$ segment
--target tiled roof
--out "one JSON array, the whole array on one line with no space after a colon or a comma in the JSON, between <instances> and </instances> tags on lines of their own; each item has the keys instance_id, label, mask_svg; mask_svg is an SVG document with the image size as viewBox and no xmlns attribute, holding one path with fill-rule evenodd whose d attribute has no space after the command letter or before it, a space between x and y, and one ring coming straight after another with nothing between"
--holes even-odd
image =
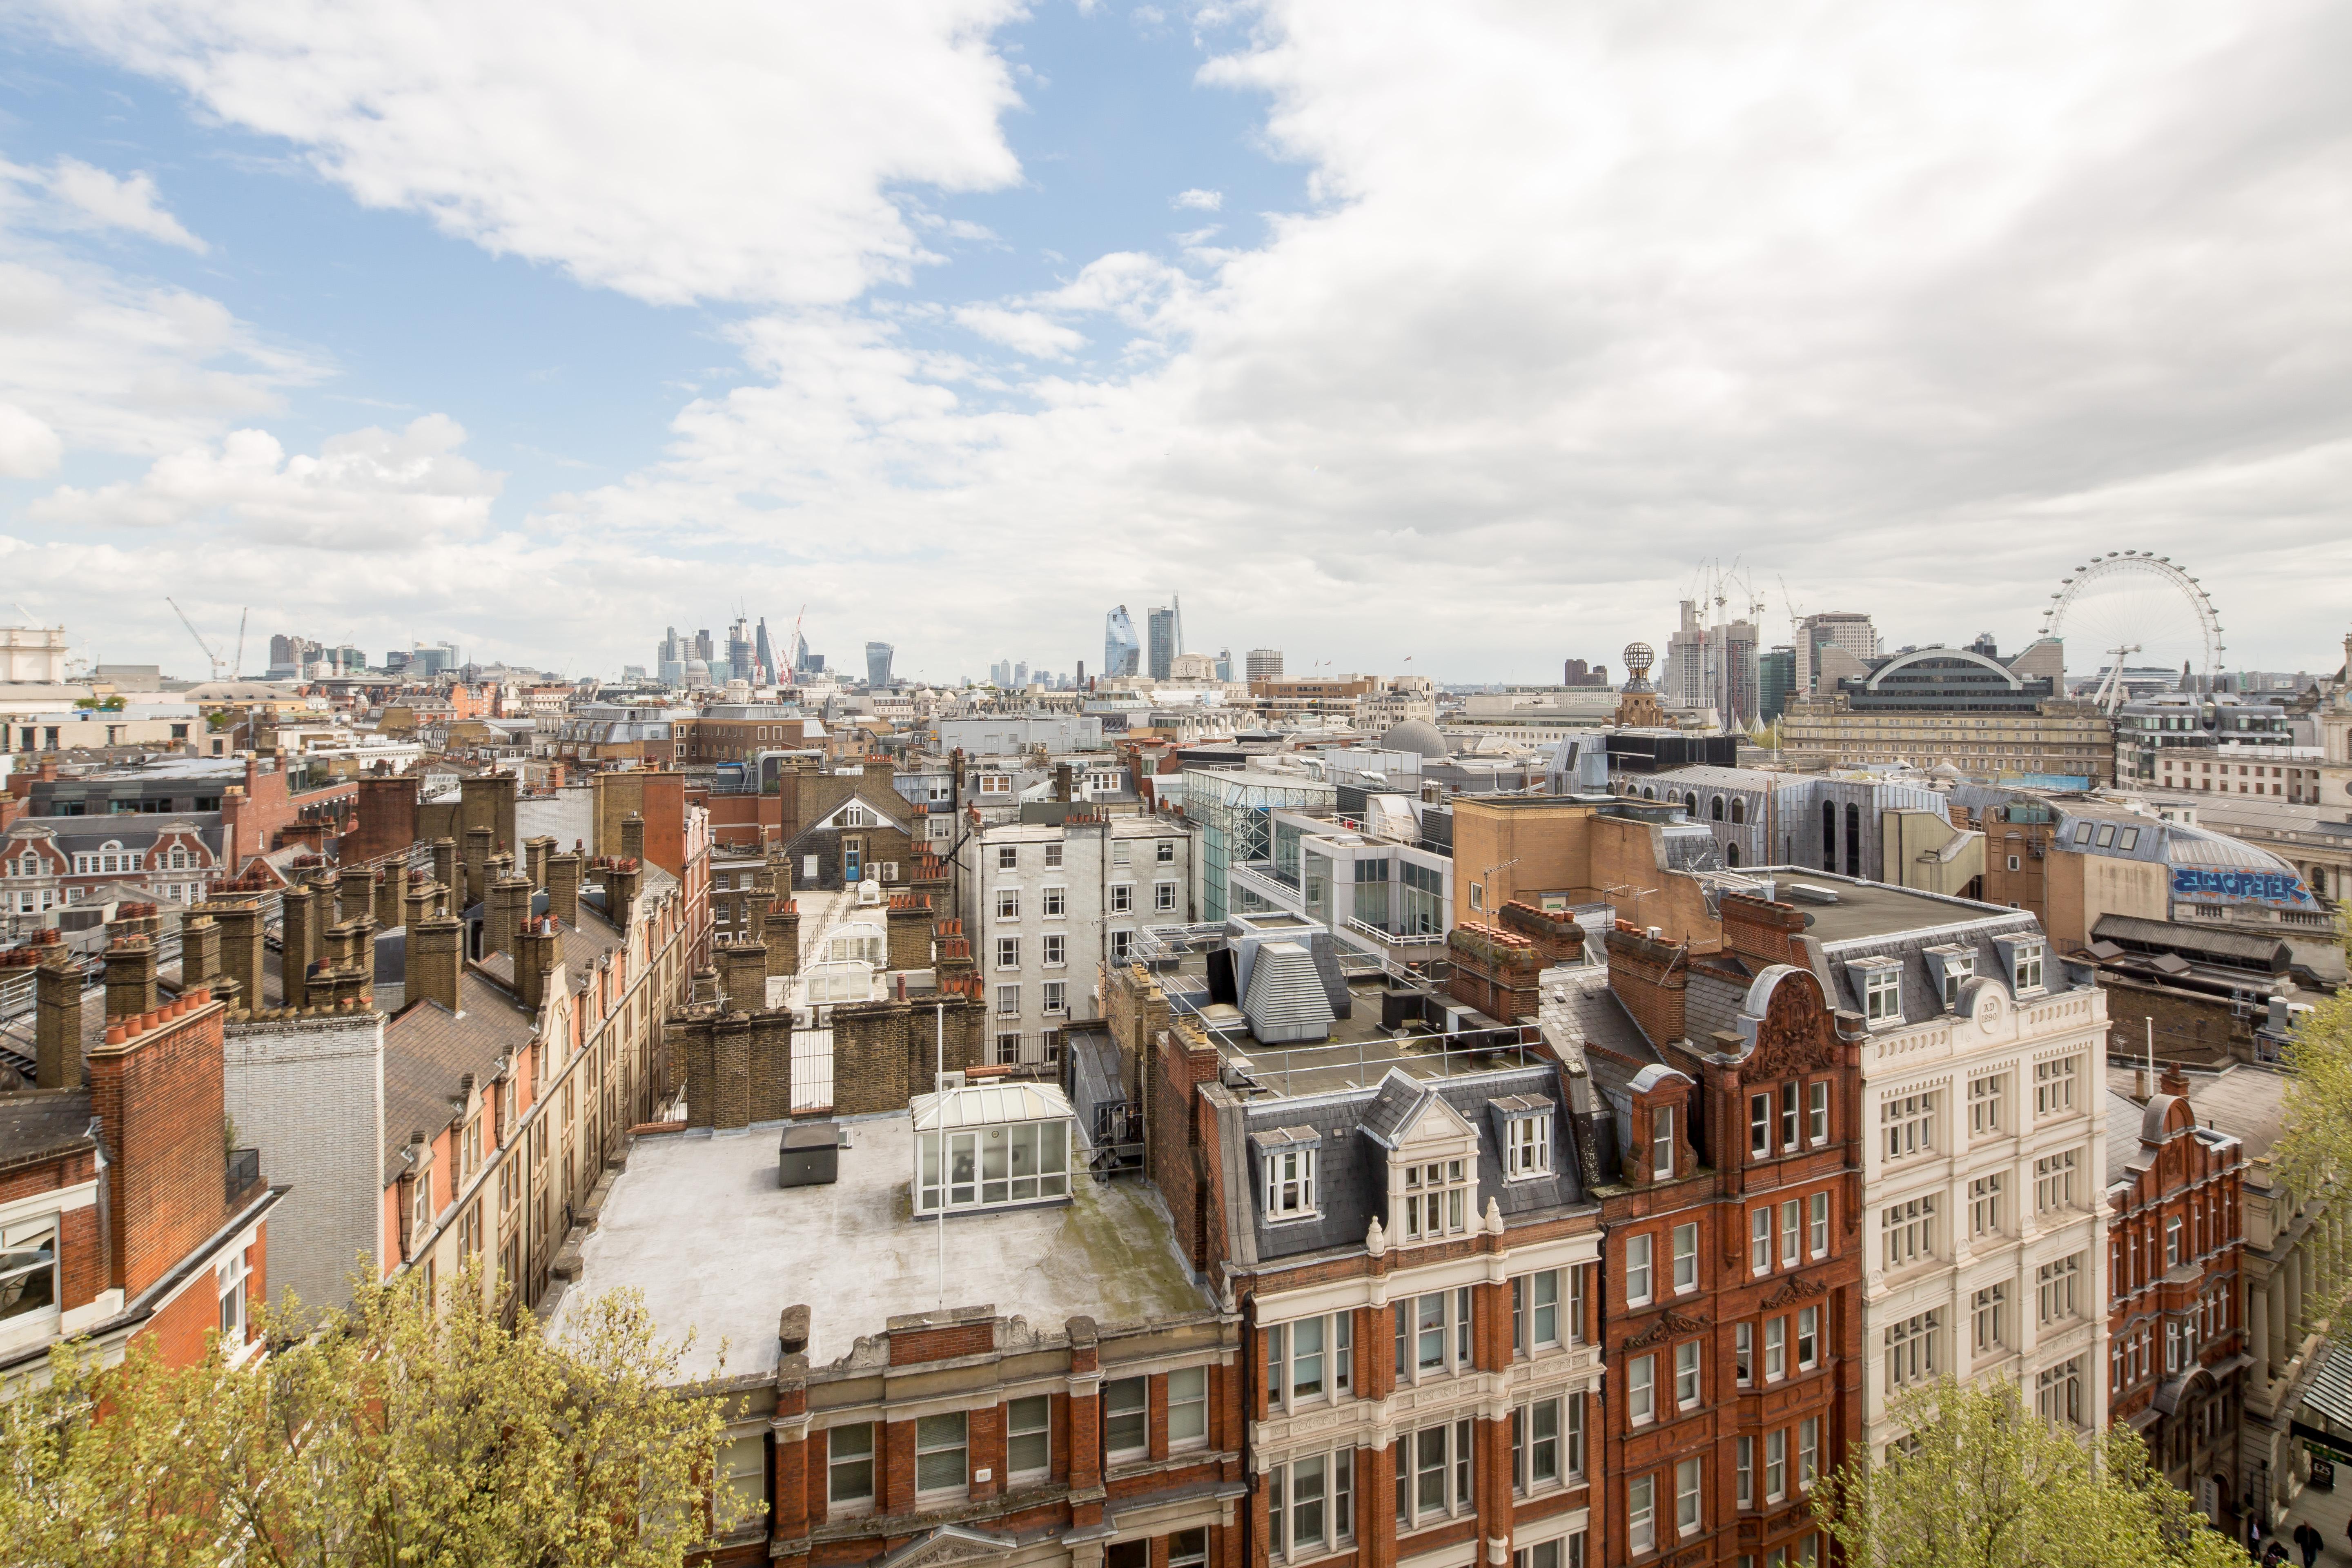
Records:
<instances>
[{"instance_id":1,"label":"tiled roof","mask_svg":"<svg viewBox=\"0 0 2352 1568\"><path fill-rule=\"evenodd\" d=\"M479 1084L488 1082L500 1058L520 1051L532 1037L534 1022L508 992L468 967L459 977L460 1013L453 1016L436 1001L422 1001L405 1010L386 1026L384 1054L384 1179L388 1184L400 1173L401 1156L412 1131L422 1130L430 1139L450 1122L461 1075L471 1071Z\"/></svg>"}]
</instances>

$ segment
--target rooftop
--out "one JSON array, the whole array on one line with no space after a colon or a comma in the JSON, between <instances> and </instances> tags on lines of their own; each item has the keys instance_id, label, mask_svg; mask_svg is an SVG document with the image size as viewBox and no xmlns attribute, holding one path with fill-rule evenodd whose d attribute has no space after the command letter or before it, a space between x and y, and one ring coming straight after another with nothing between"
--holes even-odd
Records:
<instances>
[{"instance_id":1,"label":"rooftop","mask_svg":"<svg viewBox=\"0 0 2352 1568\"><path fill-rule=\"evenodd\" d=\"M1828 947L1923 930L1937 930L2017 918L2018 910L1843 876L1805 868L1742 868L1741 877L1773 884L1773 897L1801 910L1808 918L1806 933ZM1835 902L1819 902L1793 890L1804 885L1825 889L1835 895Z\"/></svg>"},{"instance_id":2,"label":"rooftop","mask_svg":"<svg viewBox=\"0 0 2352 1568\"><path fill-rule=\"evenodd\" d=\"M1108 1327L1207 1310L1213 1305L1181 1260L1157 1190L1139 1183L1078 1180L1069 1203L956 1215L942 1222L912 1218L912 1122L906 1111L845 1121L835 1184L792 1188L778 1186L780 1123L721 1136L698 1132L638 1138L583 1250L583 1270L554 1316L559 1328L575 1292L637 1289L665 1338L698 1337L681 1369L689 1376L710 1373L726 1341L730 1373L771 1374L778 1362L778 1314L793 1304L810 1307L810 1364L817 1367L848 1355L858 1337L881 1332L891 1316L984 1303L1048 1331L1082 1313Z\"/></svg>"},{"instance_id":3,"label":"rooftop","mask_svg":"<svg viewBox=\"0 0 2352 1568\"><path fill-rule=\"evenodd\" d=\"M2242 1141L2248 1162L2265 1163L2283 1129L2285 1076L2279 1071L2254 1066L2234 1065L2217 1073L2187 1068L2190 1102L2200 1121ZM2128 1096L2134 1087L2134 1068L2126 1062L2111 1062L2107 1070L2107 1088L2117 1095Z\"/></svg>"},{"instance_id":4,"label":"rooftop","mask_svg":"<svg viewBox=\"0 0 2352 1568\"><path fill-rule=\"evenodd\" d=\"M1247 1099L1258 1095L1300 1096L1372 1087L1396 1068L1419 1080L1518 1068L1538 1059L1531 1049L1540 1039L1539 1028L1506 1026L1450 996L1393 983L1370 956L1328 938L1328 927L1296 914L1273 910L1242 916L1251 930L1277 941L1288 938L1307 945L1335 1016L1343 994L1347 1011L1330 1019L1325 1038L1272 1042L1256 1038L1243 1008L1246 985L1234 962L1218 955L1214 962L1225 973L1213 979L1213 957L1228 936L1227 927L1213 925L1155 928L1140 934L1136 952L1168 994L1173 1013L1202 1029L1224 1060L1221 1077L1228 1089ZM1218 999L1228 987L1237 994L1233 1001Z\"/></svg>"}]
</instances>

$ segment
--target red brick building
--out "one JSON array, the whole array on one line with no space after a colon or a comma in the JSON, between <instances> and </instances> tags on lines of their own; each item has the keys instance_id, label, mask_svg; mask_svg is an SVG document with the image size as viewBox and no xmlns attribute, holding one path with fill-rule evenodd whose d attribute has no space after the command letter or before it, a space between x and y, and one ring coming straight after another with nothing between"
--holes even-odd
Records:
<instances>
[{"instance_id":1,"label":"red brick building","mask_svg":"<svg viewBox=\"0 0 2352 1568\"><path fill-rule=\"evenodd\" d=\"M169 1002L157 998L152 963L110 964L145 983L142 996L110 984L109 991L138 1010L109 1018L83 1009L81 975L55 941L0 952L0 965L36 969L38 999L32 1040L5 1037L8 1089L0 1091L0 1374L27 1367L62 1338L88 1338L105 1359L118 1359L133 1336L152 1337L166 1361L181 1365L200 1358L215 1331L243 1357L259 1347L250 1335L247 1305L262 1300L267 1282L267 1216L285 1191L266 1186L252 1151L227 1149L224 1136L223 1005L201 987Z\"/></svg>"},{"instance_id":2,"label":"red brick building","mask_svg":"<svg viewBox=\"0 0 2352 1568\"><path fill-rule=\"evenodd\" d=\"M2247 1160L2239 1138L2201 1126L2184 1071L2171 1065L2144 1103L2109 1092L2105 1194L2109 1212L2109 1420L2138 1430L2166 1477L2220 1521L2242 1496L2238 1458L2244 1376L2251 1363L2240 1304L2244 1288L2242 1184Z\"/></svg>"},{"instance_id":3,"label":"red brick building","mask_svg":"<svg viewBox=\"0 0 2352 1568\"><path fill-rule=\"evenodd\" d=\"M1826 1546L1809 1509L1811 1489L1844 1462L1862 1438L1863 1373L1859 1020L1832 1007L1812 971L1790 961L1790 933L1802 929L1802 914L1789 906L1731 894L1722 899L1723 949L1698 955L1620 922L1609 937L1609 992L1592 1005L1618 1005L1632 1028L1587 1027L1584 1047L1594 1081L1612 1111L1617 1144L1598 1188L1605 1239L1599 1307L1609 1380L1599 1447L1608 1493L1599 1561L1772 1568L1819 1562Z\"/></svg>"}]
</instances>

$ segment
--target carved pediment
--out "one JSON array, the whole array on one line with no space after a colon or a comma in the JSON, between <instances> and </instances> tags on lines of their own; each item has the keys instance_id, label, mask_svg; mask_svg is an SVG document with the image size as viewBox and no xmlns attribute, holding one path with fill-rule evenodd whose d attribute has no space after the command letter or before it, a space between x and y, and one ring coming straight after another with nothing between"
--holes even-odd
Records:
<instances>
[{"instance_id":1,"label":"carved pediment","mask_svg":"<svg viewBox=\"0 0 2352 1568\"><path fill-rule=\"evenodd\" d=\"M1837 1047L1832 1018L1816 978L1808 971L1795 970L1779 978L1758 1028L1756 1051L1741 1074L1746 1080L1758 1081L1785 1079L1832 1068L1837 1063Z\"/></svg>"},{"instance_id":2,"label":"carved pediment","mask_svg":"<svg viewBox=\"0 0 2352 1568\"><path fill-rule=\"evenodd\" d=\"M1012 1551L1014 1543L1006 1538L957 1525L947 1525L938 1529L874 1560L874 1568L944 1568L950 1564L971 1563L1001 1559Z\"/></svg>"},{"instance_id":3,"label":"carved pediment","mask_svg":"<svg viewBox=\"0 0 2352 1568\"><path fill-rule=\"evenodd\" d=\"M1643 1331L1624 1342L1624 1349L1638 1349L1664 1342L1669 1338L1696 1332L1706 1327L1707 1320L1704 1314L1685 1315L1669 1310L1662 1313Z\"/></svg>"},{"instance_id":4,"label":"carved pediment","mask_svg":"<svg viewBox=\"0 0 2352 1568\"><path fill-rule=\"evenodd\" d=\"M1763 1310L1775 1309L1824 1295L1828 1288L1805 1275L1790 1278L1780 1289L1761 1303Z\"/></svg>"}]
</instances>

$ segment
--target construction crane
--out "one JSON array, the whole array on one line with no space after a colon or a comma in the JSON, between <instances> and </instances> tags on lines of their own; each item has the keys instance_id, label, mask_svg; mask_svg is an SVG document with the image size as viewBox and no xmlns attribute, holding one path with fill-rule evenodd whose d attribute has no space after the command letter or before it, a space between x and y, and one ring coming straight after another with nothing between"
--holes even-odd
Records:
<instances>
[{"instance_id":1,"label":"construction crane","mask_svg":"<svg viewBox=\"0 0 2352 1568\"><path fill-rule=\"evenodd\" d=\"M804 617L805 603L796 612L794 626L784 661L789 667L789 673L782 678L782 684L796 685L800 661L802 657L801 628Z\"/></svg>"},{"instance_id":2,"label":"construction crane","mask_svg":"<svg viewBox=\"0 0 2352 1568\"><path fill-rule=\"evenodd\" d=\"M233 679L242 679L242 658L246 638L246 633L250 606L241 610L236 660L232 671Z\"/></svg>"},{"instance_id":3,"label":"construction crane","mask_svg":"<svg viewBox=\"0 0 2352 1568\"><path fill-rule=\"evenodd\" d=\"M169 595L165 598L208 660L211 667L213 679L220 680L225 661L205 640L182 609Z\"/></svg>"}]
</instances>

